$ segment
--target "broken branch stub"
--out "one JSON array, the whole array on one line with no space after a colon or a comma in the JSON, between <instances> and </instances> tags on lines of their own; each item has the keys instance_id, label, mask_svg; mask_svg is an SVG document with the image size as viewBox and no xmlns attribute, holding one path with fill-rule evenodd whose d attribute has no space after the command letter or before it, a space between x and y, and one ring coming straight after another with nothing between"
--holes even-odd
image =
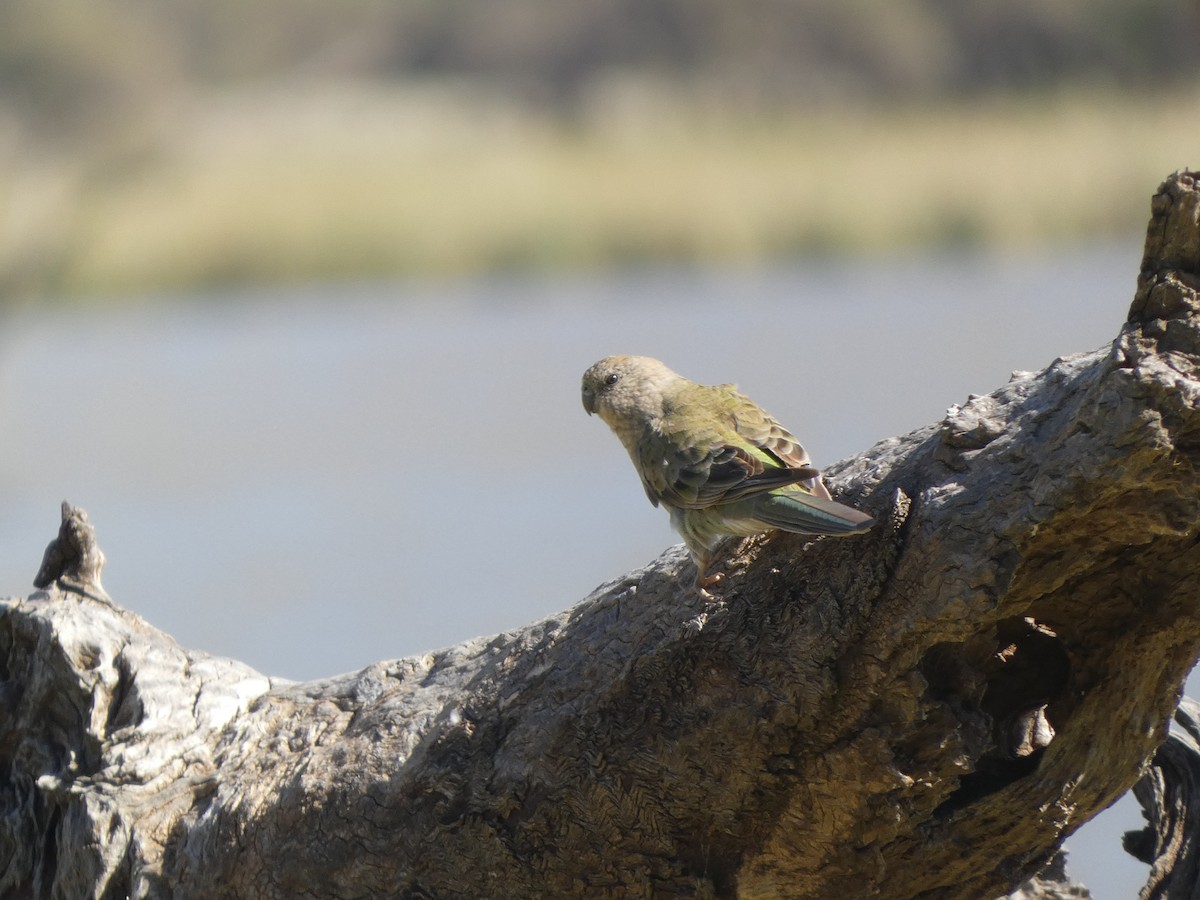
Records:
<instances>
[{"instance_id":1,"label":"broken branch stub","mask_svg":"<svg viewBox=\"0 0 1200 900\"><path fill-rule=\"evenodd\" d=\"M1133 788L1148 824L1143 830L1126 832L1123 845L1129 853L1151 866L1149 879L1140 896L1142 900L1200 900L1200 703L1185 697L1174 715L1179 727L1156 752L1150 768Z\"/></svg>"}]
</instances>

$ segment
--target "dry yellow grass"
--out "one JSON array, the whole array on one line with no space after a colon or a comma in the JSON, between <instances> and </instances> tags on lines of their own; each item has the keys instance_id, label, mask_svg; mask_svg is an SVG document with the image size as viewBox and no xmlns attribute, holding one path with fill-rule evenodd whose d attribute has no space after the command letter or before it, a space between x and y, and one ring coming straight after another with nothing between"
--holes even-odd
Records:
<instances>
[{"instance_id":1,"label":"dry yellow grass","mask_svg":"<svg viewBox=\"0 0 1200 900\"><path fill-rule=\"evenodd\" d=\"M835 111L770 119L691 109L665 102L604 106L570 125L449 91L326 89L216 97L179 116L153 140L110 162L57 160L9 149L0 179L5 215L0 221L0 282L8 295L120 294L287 280L372 278L519 268L588 267L644 261L752 261L815 252L868 251L926 244L1036 242L1140 230L1154 186L1174 169L1200 164L1200 123L1194 94L1151 97L1077 93L1031 100L999 100L952 108Z\"/></svg>"}]
</instances>

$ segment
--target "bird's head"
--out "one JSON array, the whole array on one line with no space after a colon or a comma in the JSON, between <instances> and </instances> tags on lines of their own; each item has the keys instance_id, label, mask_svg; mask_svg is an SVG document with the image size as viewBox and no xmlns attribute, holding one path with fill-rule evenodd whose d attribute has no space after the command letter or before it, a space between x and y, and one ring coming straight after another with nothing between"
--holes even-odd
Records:
<instances>
[{"instance_id":1,"label":"bird's head","mask_svg":"<svg viewBox=\"0 0 1200 900\"><path fill-rule=\"evenodd\" d=\"M593 365L585 372L582 381L582 403L589 415L596 414L619 434L623 429L662 415L664 395L683 378L657 360L645 356L608 356Z\"/></svg>"}]
</instances>

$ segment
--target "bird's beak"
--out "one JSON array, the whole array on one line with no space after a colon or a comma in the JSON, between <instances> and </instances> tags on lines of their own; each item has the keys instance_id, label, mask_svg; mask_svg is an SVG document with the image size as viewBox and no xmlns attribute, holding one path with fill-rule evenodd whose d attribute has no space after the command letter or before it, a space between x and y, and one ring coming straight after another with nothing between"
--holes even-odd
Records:
<instances>
[{"instance_id":1,"label":"bird's beak","mask_svg":"<svg viewBox=\"0 0 1200 900\"><path fill-rule=\"evenodd\" d=\"M595 396L593 391L585 387L582 391L582 403L585 410L589 416L595 414Z\"/></svg>"}]
</instances>

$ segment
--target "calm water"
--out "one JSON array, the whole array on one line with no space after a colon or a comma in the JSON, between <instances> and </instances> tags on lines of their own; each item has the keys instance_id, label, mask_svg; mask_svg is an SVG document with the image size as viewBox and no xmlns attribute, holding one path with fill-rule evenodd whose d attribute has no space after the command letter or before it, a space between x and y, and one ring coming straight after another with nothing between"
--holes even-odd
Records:
<instances>
[{"instance_id":1,"label":"calm water","mask_svg":"<svg viewBox=\"0 0 1200 900\"><path fill-rule=\"evenodd\" d=\"M1115 336L1132 297L1141 245L1135 240L1039 253L908 258L708 272L648 271L607 277L314 288L219 298L185 298L112 310L26 314L0 322L0 595L26 593L65 498L88 509L109 560L104 583L114 598L189 645L243 660L268 673L299 679L327 675L514 627L573 604L601 582L644 563L676 541L661 511L650 508L623 452L603 424L584 415L578 399L579 375L594 359L615 352L653 354L697 381L734 381L801 436L819 466L941 417L948 405L1001 385L1014 369L1040 369L1059 355L1094 349ZM1128 808L1111 811L1071 841L1073 868L1100 900L1134 897L1143 876L1122 860L1116 833L1139 822Z\"/></svg>"}]
</instances>

